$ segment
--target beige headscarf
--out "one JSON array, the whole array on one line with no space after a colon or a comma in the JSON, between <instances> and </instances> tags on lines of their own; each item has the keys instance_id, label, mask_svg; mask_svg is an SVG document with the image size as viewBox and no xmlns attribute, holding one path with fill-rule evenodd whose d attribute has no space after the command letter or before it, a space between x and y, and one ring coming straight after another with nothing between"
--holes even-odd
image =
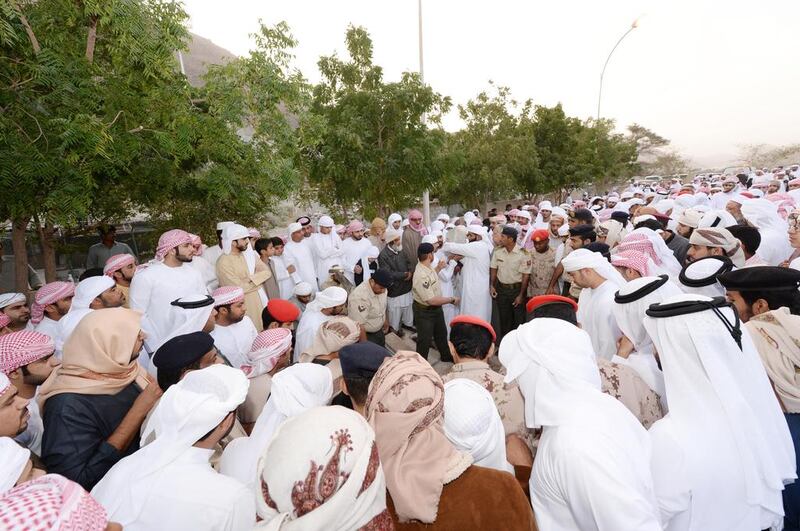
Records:
<instances>
[{"instance_id":1,"label":"beige headscarf","mask_svg":"<svg viewBox=\"0 0 800 531\"><path fill-rule=\"evenodd\" d=\"M301 353L299 360L301 363L312 362L317 356L324 356L334 352L338 352L341 348L358 342L360 335L360 327L354 320L346 316L338 316L330 319L322 324L319 328L313 343L305 352ZM333 359L326 365L332 373L334 379L339 378L342 374L340 363L338 359Z\"/></svg>"},{"instance_id":2,"label":"beige headscarf","mask_svg":"<svg viewBox=\"0 0 800 531\"><path fill-rule=\"evenodd\" d=\"M148 383L145 371L135 359L131 359L133 349L140 330L141 313L123 308L113 308L93 311L86 315L80 322L64 345L62 363L51 375L39 389L39 406L43 409L47 399L58 394L71 392L94 395L105 394L116 394L134 381L143 389Z\"/></svg>"},{"instance_id":3,"label":"beige headscarf","mask_svg":"<svg viewBox=\"0 0 800 531\"><path fill-rule=\"evenodd\" d=\"M787 413L800 413L800 377L797 372L800 368L800 316L792 315L785 306L776 310L753 316L745 325L748 330L761 358L771 382Z\"/></svg>"},{"instance_id":4,"label":"beige headscarf","mask_svg":"<svg viewBox=\"0 0 800 531\"><path fill-rule=\"evenodd\" d=\"M365 406L368 421L375 431L378 450L385 472L388 488L400 521L418 520L429 524L436 520L443 485L455 479L472 464L472 459L469 454L456 450L443 433L444 386L441 379L428 362L415 352L400 351L385 360L373 378Z\"/></svg>"}]
</instances>

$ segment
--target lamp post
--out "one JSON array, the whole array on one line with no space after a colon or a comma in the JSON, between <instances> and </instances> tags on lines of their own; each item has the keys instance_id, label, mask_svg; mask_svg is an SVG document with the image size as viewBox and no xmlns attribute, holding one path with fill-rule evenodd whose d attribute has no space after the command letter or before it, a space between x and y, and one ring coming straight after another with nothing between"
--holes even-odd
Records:
<instances>
[{"instance_id":1,"label":"lamp post","mask_svg":"<svg viewBox=\"0 0 800 531\"><path fill-rule=\"evenodd\" d=\"M639 20L638 18L634 20L629 29L621 36L612 49L607 58L605 62L601 73L600 80L600 84L599 88L597 110L597 122L599 122L600 116L601 99L602 95L602 90L604 75L607 66L614 52L620 44L632 31L638 27Z\"/></svg>"},{"instance_id":2,"label":"lamp post","mask_svg":"<svg viewBox=\"0 0 800 531\"><path fill-rule=\"evenodd\" d=\"M418 0L418 38L419 66L420 80L424 85L424 72L423 49L423 29L422 6L422 0ZM426 226L430 226L430 201L429 190L425 189L423 192L422 203L423 201L423 221ZM422 120L423 126L427 119L423 113Z\"/></svg>"}]
</instances>

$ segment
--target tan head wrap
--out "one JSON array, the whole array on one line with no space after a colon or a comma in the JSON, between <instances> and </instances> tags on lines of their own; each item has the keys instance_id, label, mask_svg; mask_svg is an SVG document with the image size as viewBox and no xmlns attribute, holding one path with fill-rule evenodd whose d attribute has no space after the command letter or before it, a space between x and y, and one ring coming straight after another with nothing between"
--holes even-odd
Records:
<instances>
[{"instance_id":1,"label":"tan head wrap","mask_svg":"<svg viewBox=\"0 0 800 531\"><path fill-rule=\"evenodd\" d=\"M745 325L748 330L777 393L787 413L800 413L800 376L797 372L800 368L800 316L792 315L785 306L776 310L753 316Z\"/></svg>"}]
</instances>

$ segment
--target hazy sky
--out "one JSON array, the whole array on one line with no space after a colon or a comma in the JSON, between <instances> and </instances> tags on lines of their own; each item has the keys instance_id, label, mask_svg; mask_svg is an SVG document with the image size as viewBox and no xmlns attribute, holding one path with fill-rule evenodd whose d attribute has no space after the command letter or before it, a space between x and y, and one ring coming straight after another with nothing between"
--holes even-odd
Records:
<instances>
[{"instance_id":1,"label":"hazy sky","mask_svg":"<svg viewBox=\"0 0 800 531\"><path fill-rule=\"evenodd\" d=\"M672 145L700 165L723 165L735 157L740 143L800 144L800 0L565 0L561 2L496 0L423 0L425 80L435 89L461 104L488 86L488 80L510 87L515 98L552 106L560 101L568 113L582 118L596 115L599 77L605 59L616 41L640 15L640 25L619 46L606 70L601 115L615 119L619 130L635 121L672 140ZM417 0L183 0L191 19L191 30L240 55L248 52L259 17L270 25L285 19L299 42L296 65L311 82L319 79L316 63L320 55L344 51L344 35L348 23L365 26L373 38L375 61L384 67L385 79L396 80L402 71L418 69ZM446 122L447 129L458 129L460 123L455 110Z\"/></svg>"}]
</instances>

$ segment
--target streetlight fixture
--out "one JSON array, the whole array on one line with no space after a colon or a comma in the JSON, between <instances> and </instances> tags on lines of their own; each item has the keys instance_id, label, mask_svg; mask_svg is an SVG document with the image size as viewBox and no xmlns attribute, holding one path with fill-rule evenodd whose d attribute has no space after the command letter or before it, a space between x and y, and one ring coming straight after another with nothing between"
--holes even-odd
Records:
<instances>
[{"instance_id":1,"label":"streetlight fixture","mask_svg":"<svg viewBox=\"0 0 800 531\"><path fill-rule=\"evenodd\" d=\"M599 122L603 82L605 70L614 52L620 44L632 31L638 27L640 18L635 19L628 29L619 39L611 50L605 62L601 73L597 108L597 122Z\"/></svg>"}]
</instances>

